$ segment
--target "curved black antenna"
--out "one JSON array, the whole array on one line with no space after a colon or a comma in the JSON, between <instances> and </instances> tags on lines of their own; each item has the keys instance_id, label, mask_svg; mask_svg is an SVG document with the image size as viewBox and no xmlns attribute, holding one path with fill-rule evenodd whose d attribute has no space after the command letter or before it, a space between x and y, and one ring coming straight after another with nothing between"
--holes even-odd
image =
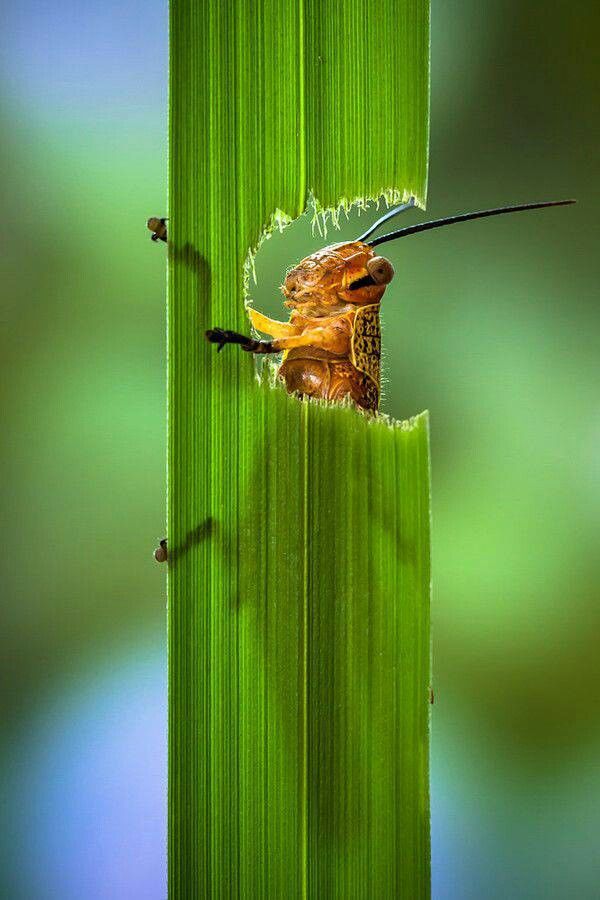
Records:
<instances>
[{"instance_id":1,"label":"curved black antenna","mask_svg":"<svg viewBox=\"0 0 600 900\"><path fill-rule=\"evenodd\" d=\"M544 202L505 207L458 215L413 225L381 236L368 242L369 246L374 247L386 242L402 237L443 226L481 218L528 210L533 210L547 207L568 205L576 202L576 200L570 199L566 200Z\"/></svg>"},{"instance_id":2,"label":"curved black antenna","mask_svg":"<svg viewBox=\"0 0 600 900\"><path fill-rule=\"evenodd\" d=\"M408 202L405 203L388 211L368 228L366 232L356 239L358 241L364 241L369 236L381 225L390 219L403 212L414 207L415 203L415 198L411 197Z\"/></svg>"}]
</instances>

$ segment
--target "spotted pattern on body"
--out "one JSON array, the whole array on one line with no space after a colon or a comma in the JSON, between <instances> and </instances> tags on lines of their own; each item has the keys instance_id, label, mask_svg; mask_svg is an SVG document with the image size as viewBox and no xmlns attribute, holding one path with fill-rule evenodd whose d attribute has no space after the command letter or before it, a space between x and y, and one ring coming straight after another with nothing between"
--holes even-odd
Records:
<instances>
[{"instance_id":1,"label":"spotted pattern on body","mask_svg":"<svg viewBox=\"0 0 600 900\"><path fill-rule=\"evenodd\" d=\"M381 332L379 315L380 309L379 304L357 308L355 317L351 340L351 361L355 368L366 376L365 386L369 392L369 396L375 398L374 409L378 407L380 384Z\"/></svg>"}]
</instances>

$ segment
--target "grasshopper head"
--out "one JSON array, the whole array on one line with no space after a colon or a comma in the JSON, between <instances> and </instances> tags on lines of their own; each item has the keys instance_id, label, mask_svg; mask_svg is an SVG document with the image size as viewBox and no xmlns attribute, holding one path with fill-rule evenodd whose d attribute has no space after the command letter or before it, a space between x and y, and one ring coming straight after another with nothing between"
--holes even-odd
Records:
<instances>
[{"instance_id":1,"label":"grasshopper head","mask_svg":"<svg viewBox=\"0 0 600 900\"><path fill-rule=\"evenodd\" d=\"M349 304L357 306L374 304L380 301L387 285L392 279L394 271L390 262L384 258L376 255L372 248L364 243L356 241L329 246L305 258L287 274L282 290L286 299L285 305L313 315L329 315Z\"/></svg>"}]
</instances>

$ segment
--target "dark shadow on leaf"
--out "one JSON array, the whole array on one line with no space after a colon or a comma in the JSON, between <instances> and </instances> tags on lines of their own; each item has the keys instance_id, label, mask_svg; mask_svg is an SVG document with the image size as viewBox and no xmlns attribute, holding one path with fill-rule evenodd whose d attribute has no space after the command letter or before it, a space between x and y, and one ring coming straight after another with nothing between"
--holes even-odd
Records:
<instances>
[{"instance_id":1,"label":"dark shadow on leaf","mask_svg":"<svg viewBox=\"0 0 600 900\"><path fill-rule=\"evenodd\" d=\"M192 243L188 242L181 246L175 246L169 242L169 259L173 262L182 262L187 268L198 276L202 280L210 280L210 267L208 261L197 249Z\"/></svg>"},{"instance_id":2,"label":"dark shadow on leaf","mask_svg":"<svg viewBox=\"0 0 600 900\"><path fill-rule=\"evenodd\" d=\"M181 544L174 548L169 547L168 553L169 563L174 564L189 552L192 548L197 546L212 535L215 530L216 521L211 517L207 517L203 522L187 533Z\"/></svg>"}]
</instances>

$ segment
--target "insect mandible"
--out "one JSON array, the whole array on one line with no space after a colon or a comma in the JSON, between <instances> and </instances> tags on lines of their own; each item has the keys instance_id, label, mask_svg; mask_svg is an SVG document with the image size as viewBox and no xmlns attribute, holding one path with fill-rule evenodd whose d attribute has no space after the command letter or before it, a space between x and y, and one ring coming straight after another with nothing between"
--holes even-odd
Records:
<instances>
[{"instance_id":1,"label":"insect mandible","mask_svg":"<svg viewBox=\"0 0 600 900\"><path fill-rule=\"evenodd\" d=\"M219 352L227 344L238 344L243 350L256 354L284 354L278 372L289 393L337 402L349 399L361 410L374 413L379 409L381 340L380 325L380 305L387 286L395 276L392 262L374 252L378 245L402 237L451 224L514 212L571 204L574 200L551 201L499 208L463 214L414 225L368 240L383 223L415 205L413 199L387 212L356 240L329 245L304 259L288 272L281 290L285 298L284 305L292 310L289 322L276 321L251 308L249 312L252 325L257 331L271 336L273 340L258 340L220 327L206 331L207 340L217 344Z\"/></svg>"}]
</instances>

